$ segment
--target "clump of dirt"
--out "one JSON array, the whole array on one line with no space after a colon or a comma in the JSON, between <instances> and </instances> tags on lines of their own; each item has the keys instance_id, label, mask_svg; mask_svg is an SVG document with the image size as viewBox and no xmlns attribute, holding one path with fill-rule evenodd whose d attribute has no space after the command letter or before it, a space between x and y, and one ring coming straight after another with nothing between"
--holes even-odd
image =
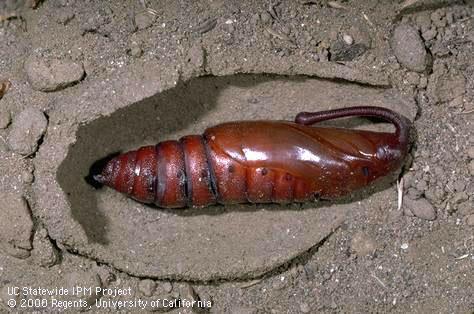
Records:
<instances>
[{"instance_id":1,"label":"clump of dirt","mask_svg":"<svg viewBox=\"0 0 474 314\"><path fill-rule=\"evenodd\" d=\"M74 310L107 310L119 308L111 302L124 301L122 310L190 311L190 301L194 301L194 311L234 313L367 311L472 312L474 241L472 230L474 226L474 55L474 9L462 1L406 1L402 3L371 1L301 1L287 2L217 1L170 2L160 6L149 1L85 1L63 0L25 1L0 1L0 199L4 200L0 213L0 306L7 309L56 310L73 303ZM83 179L95 161L115 152L202 131L219 122L242 119L294 119L295 113L355 105L383 105L414 119L413 147L398 185L387 181L339 203L280 206L217 206L205 210L167 211L146 207L109 190L97 190ZM22 288L87 287L95 293L68 295L14 292ZM397 210L400 194L405 201Z\"/></svg>"}]
</instances>

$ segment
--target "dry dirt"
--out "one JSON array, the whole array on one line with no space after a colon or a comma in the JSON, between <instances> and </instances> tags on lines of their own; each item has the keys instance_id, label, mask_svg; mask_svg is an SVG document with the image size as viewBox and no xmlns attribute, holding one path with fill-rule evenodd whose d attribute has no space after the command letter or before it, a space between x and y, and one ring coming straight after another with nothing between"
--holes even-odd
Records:
<instances>
[{"instance_id":1,"label":"dry dirt","mask_svg":"<svg viewBox=\"0 0 474 314\"><path fill-rule=\"evenodd\" d=\"M171 1L9 0L0 2L0 309L26 311L88 310L98 312L147 310L175 313L287 313L356 312L473 313L474 307L474 9L471 1L408 0L404 1ZM291 120L299 111L314 111L357 105L373 105L389 107L414 121L413 143L409 159L400 174L400 190L393 177L339 201L288 205L251 205L215 206L205 209L163 210L140 204L110 189L96 189L87 178L95 162L111 154L190 134L201 134L207 126L230 120L271 119ZM387 130L389 126L364 119L352 119L334 124L357 128ZM399 189L403 195L403 206L397 209Z\"/></svg>"}]
</instances>

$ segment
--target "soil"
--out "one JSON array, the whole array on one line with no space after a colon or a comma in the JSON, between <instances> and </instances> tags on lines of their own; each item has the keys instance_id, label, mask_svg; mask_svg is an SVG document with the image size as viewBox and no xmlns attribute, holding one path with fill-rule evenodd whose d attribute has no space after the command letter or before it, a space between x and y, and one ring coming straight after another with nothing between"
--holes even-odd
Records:
<instances>
[{"instance_id":1,"label":"soil","mask_svg":"<svg viewBox=\"0 0 474 314\"><path fill-rule=\"evenodd\" d=\"M146 1L8 0L0 4L0 309L17 311L56 310L106 312L139 309L176 313L204 312L219 313L412 312L470 313L474 311L474 84L474 9L471 1L406 0L401 3L385 1L218 1L168 2ZM88 178L96 162L115 153L190 134L201 134L205 128L225 121L269 119L292 120L299 111L315 111L358 105L380 105L401 113L414 122L410 155L400 172L344 199L305 204L213 206L205 209L166 210L145 206L108 188L96 188ZM329 124L380 131L390 130L390 126L365 119L348 119ZM398 209L400 195L404 201Z\"/></svg>"}]
</instances>

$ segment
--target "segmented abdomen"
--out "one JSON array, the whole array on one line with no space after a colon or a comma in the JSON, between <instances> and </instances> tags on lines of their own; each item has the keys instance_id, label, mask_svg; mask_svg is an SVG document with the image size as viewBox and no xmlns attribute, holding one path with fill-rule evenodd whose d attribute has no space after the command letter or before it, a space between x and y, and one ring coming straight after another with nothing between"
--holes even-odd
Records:
<instances>
[{"instance_id":1,"label":"segmented abdomen","mask_svg":"<svg viewBox=\"0 0 474 314\"><path fill-rule=\"evenodd\" d=\"M152 202L161 207L172 208L179 208L188 206L203 207L217 203L228 204L249 202L256 203L263 203L274 202L283 203L307 200L310 195L306 190L305 182L284 171L280 171L263 167L249 167L237 161L210 143L211 139L204 136L190 135L182 138L178 141L168 141L159 143L152 154L149 147L140 148L137 152L146 151L155 156L146 156L145 160L156 160L155 174L152 169L149 174L155 178L152 186L154 191L154 198ZM139 184L132 190L123 191L140 200L143 194L136 188ZM134 175L136 180L144 180L144 174L139 172ZM152 163L147 163L146 170Z\"/></svg>"}]
</instances>

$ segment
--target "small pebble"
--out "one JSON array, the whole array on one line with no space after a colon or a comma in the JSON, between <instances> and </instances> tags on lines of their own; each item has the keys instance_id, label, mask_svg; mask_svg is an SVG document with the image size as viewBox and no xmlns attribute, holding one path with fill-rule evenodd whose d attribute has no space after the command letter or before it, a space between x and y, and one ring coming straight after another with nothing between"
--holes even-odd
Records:
<instances>
[{"instance_id":1,"label":"small pebble","mask_svg":"<svg viewBox=\"0 0 474 314\"><path fill-rule=\"evenodd\" d=\"M141 293L143 293L144 296L151 297L155 291L156 287L156 282L150 279L144 279L139 282L138 288Z\"/></svg>"},{"instance_id":2,"label":"small pebble","mask_svg":"<svg viewBox=\"0 0 474 314\"><path fill-rule=\"evenodd\" d=\"M29 184L33 182L34 178L33 172L26 170L21 173L21 178L22 182Z\"/></svg>"},{"instance_id":3,"label":"small pebble","mask_svg":"<svg viewBox=\"0 0 474 314\"><path fill-rule=\"evenodd\" d=\"M155 15L148 13L150 12L144 11L139 13L138 12L135 16L135 19L134 19L136 27L140 30L146 29L147 28L151 26L155 21Z\"/></svg>"},{"instance_id":4,"label":"small pebble","mask_svg":"<svg viewBox=\"0 0 474 314\"><path fill-rule=\"evenodd\" d=\"M435 38L437 34L437 33L436 29L432 28L428 30L423 32L422 35L422 36L425 41L429 41Z\"/></svg>"},{"instance_id":5,"label":"small pebble","mask_svg":"<svg viewBox=\"0 0 474 314\"><path fill-rule=\"evenodd\" d=\"M347 35L349 34L344 34L343 37L344 42L348 45L352 45L354 41L352 37L353 36Z\"/></svg>"},{"instance_id":6,"label":"small pebble","mask_svg":"<svg viewBox=\"0 0 474 314\"><path fill-rule=\"evenodd\" d=\"M35 152L38 147L38 142L45 132L47 127L48 122L44 114L40 110L33 108L27 108L14 118L11 128L11 131L7 139L9 146L13 151L22 155L29 155Z\"/></svg>"},{"instance_id":7,"label":"small pebble","mask_svg":"<svg viewBox=\"0 0 474 314\"><path fill-rule=\"evenodd\" d=\"M167 281L165 281L161 283L161 286L165 292L170 293L172 291L173 287L171 283Z\"/></svg>"},{"instance_id":8,"label":"small pebble","mask_svg":"<svg viewBox=\"0 0 474 314\"><path fill-rule=\"evenodd\" d=\"M136 58L140 57L140 55L141 57L143 52L142 49L139 47L135 46L130 49L130 55Z\"/></svg>"},{"instance_id":9,"label":"small pebble","mask_svg":"<svg viewBox=\"0 0 474 314\"><path fill-rule=\"evenodd\" d=\"M421 180L415 185L416 189L423 192L427 190L428 189L428 185L427 181L423 180Z\"/></svg>"},{"instance_id":10,"label":"small pebble","mask_svg":"<svg viewBox=\"0 0 474 314\"><path fill-rule=\"evenodd\" d=\"M409 246L408 243L404 243L400 245L402 246L400 248L404 250L408 249Z\"/></svg>"},{"instance_id":11,"label":"small pebble","mask_svg":"<svg viewBox=\"0 0 474 314\"><path fill-rule=\"evenodd\" d=\"M35 57L29 57L25 63L24 68L29 82L32 88L35 90L47 92L55 91L63 89L81 80L85 75L84 69L82 64L71 60L53 59L47 59Z\"/></svg>"},{"instance_id":12,"label":"small pebble","mask_svg":"<svg viewBox=\"0 0 474 314\"><path fill-rule=\"evenodd\" d=\"M423 72L426 68L428 61L428 56L421 38L418 33L417 29L407 24L400 24L394 30L391 41L391 45L395 56L400 63L409 70L417 72Z\"/></svg>"},{"instance_id":13,"label":"small pebble","mask_svg":"<svg viewBox=\"0 0 474 314\"><path fill-rule=\"evenodd\" d=\"M421 198L416 200L412 200L408 198L406 198L404 202L406 209L410 210L413 215L417 217L422 219L431 221L436 219L436 211L434 207L425 198Z\"/></svg>"}]
</instances>

